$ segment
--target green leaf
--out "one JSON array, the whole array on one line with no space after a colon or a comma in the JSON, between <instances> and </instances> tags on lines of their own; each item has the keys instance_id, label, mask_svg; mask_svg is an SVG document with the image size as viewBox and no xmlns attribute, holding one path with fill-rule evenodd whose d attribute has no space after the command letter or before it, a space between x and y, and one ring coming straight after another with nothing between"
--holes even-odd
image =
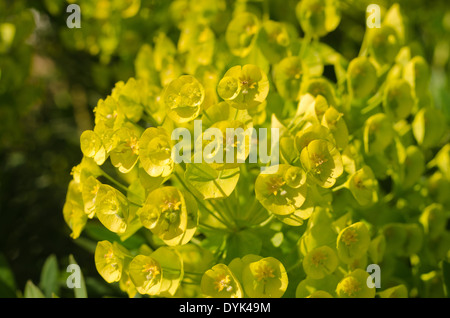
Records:
<instances>
[{"instance_id":1,"label":"green leaf","mask_svg":"<svg viewBox=\"0 0 450 318\"><path fill-rule=\"evenodd\" d=\"M0 298L6 298L15 297L15 293L16 287L14 276L12 271L7 261L6 257L2 254L0 254Z\"/></svg>"},{"instance_id":2,"label":"green leaf","mask_svg":"<svg viewBox=\"0 0 450 318\"><path fill-rule=\"evenodd\" d=\"M189 184L193 186L203 197L204 199L221 198L228 197L233 191L239 179L240 174L239 172L239 168L227 169L220 171L215 170L205 163L193 163L191 164L187 164L186 168L185 177Z\"/></svg>"},{"instance_id":3,"label":"green leaf","mask_svg":"<svg viewBox=\"0 0 450 318\"><path fill-rule=\"evenodd\" d=\"M42 269L41 274L39 286L44 293L46 298L52 297L52 294L59 294L59 286L58 281L59 271L58 264L56 256L52 253L46 260Z\"/></svg>"},{"instance_id":4,"label":"green leaf","mask_svg":"<svg viewBox=\"0 0 450 318\"><path fill-rule=\"evenodd\" d=\"M81 281L80 284L80 288L74 288L74 292L75 298L87 298L87 293L85 281L84 277L80 269L80 277ZM78 265L73 255L71 255L73 254L69 255L69 263L72 264L76 264Z\"/></svg>"},{"instance_id":5,"label":"green leaf","mask_svg":"<svg viewBox=\"0 0 450 318\"><path fill-rule=\"evenodd\" d=\"M24 294L24 298L45 298L45 297L41 290L30 280L28 280L25 287Z\"/></svg>"}]
</instances>

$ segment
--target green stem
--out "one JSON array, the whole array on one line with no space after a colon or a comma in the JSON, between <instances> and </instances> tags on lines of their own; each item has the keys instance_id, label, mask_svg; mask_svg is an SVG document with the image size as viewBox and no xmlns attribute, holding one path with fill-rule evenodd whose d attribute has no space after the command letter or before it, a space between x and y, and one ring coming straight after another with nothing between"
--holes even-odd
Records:
<instances>
[{"instance_id":1,"label":"green stem","mask_svg":"<svg viewBox=\"0 0 450 318\"><path fill-rule=\"evenodd\" d=\"M264 209L266 209L261 205L260 207L253 212L248 221L250 224L254 223L256 219L260 216L260 212Z\"/></svg>"},{"instance_id":2,"label":"green stem","mask_svg":"<svg viewBox=\"0 0 450 318\"><path fill-rule=\"evenodd\" d=\"M201 223L197 226L202 229L203 228L204 230L218 232L229 233L229 231L224 229L219 228L211 226L211 225L203 223Z\"/></svg>"},{"instance_id":3,"label":"green stem","mask_svg":"<svg viewBox=\"0 0 450 318\"><path fill-rule=\"evenodd\" d=\"M225 210L223 210L219 209L217 205L215 205L212 201L208 201L212 206L223 219L227 225L228 229L232 229L236 227L231 224L235 223L233 220L232 213L230 216L230 210L225 205ZM225 200L228 197L216 180L213 180L214 185L218 188ZM197 169L201 172L204 172L195 164L191 166ZM223 171L219 172L219 179L221 176L222 172ZM229 216L228 218L226 217Z\"/></svg>"},{"instance_id":4,"label":"green stem","mask_svg":"<svg viewBox=\"0 0 450 318\"><path fill-rule=\"evenodd\" d=\"M210 118L205 109L202 113L202 115L206 117L211 123L212 123L216 122Z\"/></svg>"},{"instance_id":5,"label":"green stem","mask_svg":"<svg viewBox=\"0 0 450 318\"><path fill-rule=\"evenodd\" d=\"M223 201L225 209L225 210L228 214L231 220L230 221L235 224L236 224L234 220L234 213L232 207L229 206L229 202L227 200L228 197L222 188L217 182L218 181L214 180L213 181L215 185L219 190L223 197ZM223 171L220 171L219 174L219 179L221 178L222 174Z\"/></svg>"},{"instance_id":6,"label":"green stem","mask_svg":"<svg viewBox=\"0 0 450 318\"><path fill-rule=\"evenodd\" d=\"M299 260L288 268L287 268L286 272L290 272L296 268L297 267L301 265L303 261L303 259L299 259Z\"/></svg>"},{"instance_id":7,"label":"green stem","mask_svg":"<svg viewBox=\"0 0 450 318\"><path fill-rule=\"evenodd\" d=\"M347 188L347 184L346 182L342 184L333 188L332 191L333 192L335 192L345 188Z\"/></svg>"},{"instance_id":8,"label":"green stem","mask_svg":"<svg viewBox=\"0 0 450 318\"><path fill-rule=\"evenodd\" d=\"M225 211L225 215L228 216L228 220L235 225L236 228L237 226L235 219L235 214L232 207L230 206L228 201L227 198L225 198L222 200Z\"/></svg>"},{"instance_id":9,"label":"green stem","mask_svg":"<svg viewBox=\"0 0 450 318\"><path fill-rule=\"evenodd\" d=\"M257 205L257 203L258 203L256 198L254 195L253 200L253 201L249 209L246 209L246 212L245 219L248 223L252 215L253 210L254 210Z\"/></svg>"},{"instance_id":10,"label":"green stem","mask_svg":"<svg viewBox=\"0 0 450 318\"><path fill-rule=\"evenodd\" d=\"M180 175L176 172L174 172L175 177L176 177L185 189L195 198L197 202L203 209L217 220L228 228L232 228L230 224L226 221L220 213L220 211L218 210L213 206L219 214L221 217L220 217L207 208L202 199L197 197L197 195L190 190L185 183Z\"/></svg>"},{"instance_id":11,"label":"green stem","mask_svg":"<svg viewBox=\"0 0 450 318\"><path fill-rule=\"evenodd\" d=\"M240 110L238 109L236 109L235 116L234 115L234 120L236 120L238 116Z\"/></svg>"},{"instance_id":12,"label":"green stem","mask_svg":"<svg viewBox=\"0 0 450 318\"><path fill-rule=\"evenodd\" d=\"M141 207L142 209L143 205L136 203L128 199L128 201L129 203L138 207Z\"/></svg>"},{"instance_id":13,"label":"green stem","mask_svg":"<svg viewBox=\"0 0 450 318\"><path fill-rule=\"evenodd\" d=\"M361 57L366 56L368 52L368 33L367 29L366 29L360 49L358 56Z\"/></svg>"},{"instance_id":14,"label":"green stem","mask_svg":"<svg viewBox=\"0 0 450 318\"><path fill-rule=\"evenodd\" d=\"M217 262L219 262L219 260L222 256L225 250L226 244L228 237L228 235L226 235L223 240L222 243L219 247L214 253L214 255L216 259Z\"/></svg>"},{"instance_id":15,"label":"green stem","mask_svg":"<svg viewBox=\"0 0 450 318\"><path fill-rule=\"evenodd\" d=\"M312 38L310 35L311 34L305 34L305 35L302 42L300 51L299 56L301 58L303 58L306 50L306 48L309 44L310 45Z\"/></svg>"},{"instance_id":16,"label":"green stem","mask_svg":"<svg viewBox=\"0 0 450 318\"><path fill-rule=\"evenodd\" d=\"M128 187L127 187L116 180L104 171L102 169L102 173L101 175L107 179L109 181L122 190L126 192L129 192Z\"/></svg>"},{"instance_id":17,"label":"green stem","mask_svg":"<svg viewBox=\"0 0 450 318\"><path fill-rule=\"evenodd\" d=\"M258 224L251 226L251 228L258 228L263 227L269 223L275 216L273 214L269 214L271 215L263 221Z\"/></svg>"},{"instance_id":18,"label":"green stem","mask_svg":"<svg viewBox=\"0 0 450 318\"><path fill-rule=\"evenodd\" d=\"M130 190L130 189L116 180L104 171L102 169L102 176L106 178L108 180L127 194L130 194L136 197L139 197L139 195L131 191ZM127 197L128 202L133 205L140 207L143 207L143 205L136 203L132 201Z\"/></svg>"},{"instance_id":19,"label":"green stem","mask_svg":"<svg viewBox=\"0 0 450 318\"><path fill-rule=\"evenodd\" d=\"M235 207L240 210L240 202L238 193L238 189L237 186L236 186L233 192L234 194L234 199Z\"/></svg>"}]
</instances>

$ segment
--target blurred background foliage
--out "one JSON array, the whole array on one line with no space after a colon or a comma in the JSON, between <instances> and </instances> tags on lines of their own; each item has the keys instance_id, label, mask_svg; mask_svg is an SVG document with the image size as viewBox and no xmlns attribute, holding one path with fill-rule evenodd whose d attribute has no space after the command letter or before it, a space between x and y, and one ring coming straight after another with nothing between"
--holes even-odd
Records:
<instances>
[{"instance_id":1,"label":"blurred background foliage","mask_svg":"<svg viewBox=\"0 0 450 318\"><path fill-rule=\"evenodd\" d=\"M223 34L235 7L246 1L220 0L216 1L204 0L75 0L0 0L0 288L0 297L33 296L50 296L57 290L60 297L72 297L74 292L65 288L66 266L75 259L82 268L86 283L87 294L91 297L108 295L115 296L124 295L105 282L96 271L92 253L96 232L87 230L87 236L92 235L93 240L83 237L75 241L70 238L70 231L63 219L62 210L72 167L80 162L79 137L82 131L93 128L93 109L99 99L108 95L116 82L136 75L135 59L143 43L152 45L161 31L176 44L180 33L177 24L181 13L185 18L190 15L207 19L217 19L217 23L212 23L216 35ZM432 72L430 88L436 105L442 110L450 123L450 10L447 0L398 0L406 19L408 38L416 44L412 47L430 63ZM374 2L387 9L394 1L368 0L341 0L342 18L339 27L321 40L350 59L357 56L364 36L367 5ZM265 6L273 20L290 22L302 33L295 16L296 0L247 1L247 5L261 12ZM65 10L71 2L81 6L81 29L69 29L65 23L69 15ZM325 69L325 76L333 77L332 71ZM60 275L54 276L55 268Z\"/></svg>"}]
</instances>

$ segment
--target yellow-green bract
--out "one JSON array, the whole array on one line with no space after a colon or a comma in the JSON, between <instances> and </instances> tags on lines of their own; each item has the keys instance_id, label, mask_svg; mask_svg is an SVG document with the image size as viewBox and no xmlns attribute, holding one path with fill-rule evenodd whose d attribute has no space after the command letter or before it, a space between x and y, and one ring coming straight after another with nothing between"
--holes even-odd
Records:
<instances>
[{"instance_id":1,"label":"yellow-green bract","mask_svg":"<svg viewBox=\"0 0 450 318\"><path fill-rule=\"evenodd\" d=\"M148 17L152 9L162 14L147 27L158 26L150 36L134 37L124 29L123 35L143 39L134 55L124 47L120 51L134 67L134 75L128 74L113 86L111 93L97 102L93 127L80 135L81 163L73 169L63 210L64 218L74 239L84 235L99 242L95 254L95 264L100 275L107 283L116 283L127 296L257 298L282 297L426 297L431 292L441 295L447 290L443 269L449 261L448 213L450 206L449 132L445 109L435 102L429 86L437 80L432 73L435 67L412 41L399 4L383 9L381 28L357 27L346 19L350 5L337 0L304 0L276 6L270 1L208 1L174 0L160 12L157 5L135 13L136 6L113 6L120 16L117 20ZM370 288L369 268L381 268L381 288ZM362 41L358 51L352 50L356 37ZM334 47L334 33L338 36L341 47ZM100 52L107 55L108 45L102 43ZM111 51L118 44L115 37L110 44Z\"/></svg>"}]
</instances>

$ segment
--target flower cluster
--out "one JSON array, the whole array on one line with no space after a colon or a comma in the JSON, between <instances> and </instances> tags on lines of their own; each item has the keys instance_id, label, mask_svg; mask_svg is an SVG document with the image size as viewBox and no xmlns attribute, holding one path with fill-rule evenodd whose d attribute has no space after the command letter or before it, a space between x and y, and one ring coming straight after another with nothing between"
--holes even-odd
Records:
<instances>
[{"instance_id":1,"label":"flower cluster","mask_svg":"<svg viewBox=\"0 0 450 318\"><path fill-rule=\"evenodd\" d=\"M100 239L95 250L95 263L100 274L108 283L118 282L121 289L131 297L138 295L173 297L414 297L425 287L443 283L441 262L449 258L449 232L446 226L450 204L447 194L450 188L448 128L439 109L434 106L429 91L430 70L426 61L408 44L400 8L397 4L389 9L380 28L367 30L359 55L349 60L319 39L337 28L341 19L339 0L301 0L295 10L298 25L305 34L301 37L294 23L271 20L265 11L260 12L242 1L227 9L223 1L208 1L208 5L198 6L195 1L176 0L170 6L172 21L179 34L176 40L162 31L154 40L154 45L143 44L136 58L136 76L116 84L109 96L100 100L95 108L95 127L81 134L80 142L83 159L74 169L63 212L75 240L90 223L98 222L115 235L113 240ZM254 127L272 128L278 135L268 134L267 139L279 138L267 152L279 152L279 160L252 162L248 160L251 145L266 142L246 136L243 140L207 134L206 129L213 128L225 135L226 129L245 129ZM381 269L382 289L369 288L367 264L378 264ZM171 133L178 127L192 132L180 148ZM189 161L180 163L173 157L178 150ZM326 77L325 66L334 69L335 79ZM202 121L202 131L195 133L197 119ZM213 161L217 156L233 160Z\"/></svg>"}]
</instances>

